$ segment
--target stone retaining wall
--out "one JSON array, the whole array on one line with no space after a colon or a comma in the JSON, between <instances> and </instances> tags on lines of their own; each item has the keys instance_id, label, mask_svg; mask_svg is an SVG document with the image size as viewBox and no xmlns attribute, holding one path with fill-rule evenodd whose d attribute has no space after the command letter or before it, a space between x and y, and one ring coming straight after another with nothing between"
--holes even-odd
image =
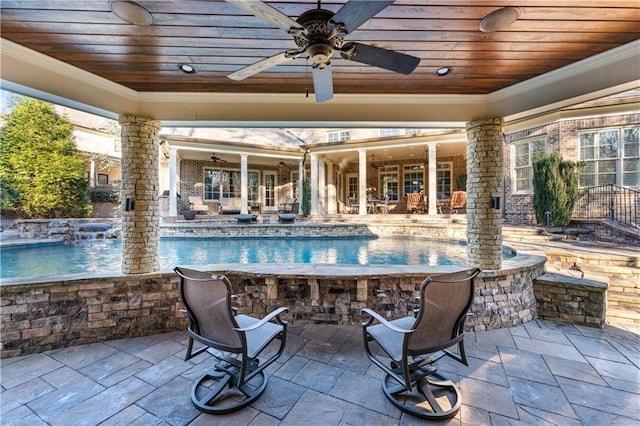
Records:
<instances>
[{"instance_id":1,"label":"stone retaining wall","mask_svg":"<svg viewBox=\"0 0 640 426\"><path fill-rule=\"evenodd\" d=\"M0 353L2 358L24 355L69 346L122 338L148 335L186 329L186 320L180 310L177 275L170 271L159 273L105 277L94 274L83 278L43 282L13 283L7 279L0 288L1 304L0 318L2 347ZM425 277L459 269L455 267L433 267L432 271L394 272L385 267L369 267L366 273L359 268L307 265L271 265L268 273L264 273L265 265L226 265L228 266L204 265L201 269L227 275L232 282L240 312L261 317L279 305L289 307L287 318L291 323L320 323L357 325L361 323L360 309L368 306L389 318L403 317L413 309L420 284ZM475 331L519 325L535 318L536 310L532 281L543 272L544 258L522 254L523 259L504 261L513 265L502 270L483 273L476 280L476 292L472 308L473 315L467 321L468 329Z\"/></svg>"},{"instance_id":2,"label":"stone retaining wall","mask_svg":"<svg viewBox=\"0 0 640 426\"><path fill-rule=\"evenodd\" d=\"M601 328L605 325L606 317L607 293L607 284L599 281L580 279L560 274L548 273L536 278L534 285L534 291L537 302L538 317L544 319Z\"/></svg>"}]
</instances>

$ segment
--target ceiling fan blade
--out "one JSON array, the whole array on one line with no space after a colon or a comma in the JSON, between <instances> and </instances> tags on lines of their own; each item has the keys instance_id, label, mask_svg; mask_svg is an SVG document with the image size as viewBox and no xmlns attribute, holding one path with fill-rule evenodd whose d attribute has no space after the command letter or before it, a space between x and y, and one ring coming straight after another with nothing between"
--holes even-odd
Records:
<instances>
[{"instance_id":1,"label":"ceiling fan blade","mask_svg":"<svg viewBox=\"0 0 640 426\"><path fill-rule=\"evenodd\" d=\"M394 2L394 0L374 1L350 0L341 7L331 19L329 22L340 27L347 34L352 32Z\"/></svg>"},{"instance_id":2,"label":"ceiling fan blade","mask_svg":"<svg viewBox=\"0 0 640 426\"><path fill-rule=\"evenodd\" d=\"M225 0L229 3L233 4L242 9L284 30L288 32L293 29L303 30L303 28L300 24L278 10L261 1L253 0Z\"/></svg>"},{"instance_id":3,"label":"ceiling fan blade","mask_svg":"<svg viewBox=\"0 0 640 426\"><path fill-rule=\"evenodd\" d=\"M355 42L351 42L345 44L340 51L342 58L374 66L407 75L414 71L420 62L420 58L394 51Z\"/></svg>"},{"instance_id":4,"label":"ceiling fan blade","mask_svg":"<svg viewBox=\"0 0 640 426\"><path fill-rule=\"evenodd\" d=\"M312 72L316 102L324 102L333 99L333 83L332 76L331 65L328 64L323 67L316 67L312 69Z\"/></svg>"},{"instance_id":5,"label":"ceiling fan blade","mask_svg":"<svg viewBox=\"0 0 640 426\"><path fill-rule=\"evenodd\" d=\"M281 53L247 66L226 76L229 77L228 78L239 81L249 77L267 69L274 67L296 57L299 53L292 54L291 52L283 52Z\"/></svg>"}]
</instances>

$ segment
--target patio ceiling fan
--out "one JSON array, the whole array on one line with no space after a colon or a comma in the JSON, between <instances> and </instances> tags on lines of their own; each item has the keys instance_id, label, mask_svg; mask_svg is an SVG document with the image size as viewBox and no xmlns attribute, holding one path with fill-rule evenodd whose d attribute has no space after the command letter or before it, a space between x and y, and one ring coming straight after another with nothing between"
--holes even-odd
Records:
<instances>
[{"instance_id":1,"label":"patio ceiling fan","mask_svg":"<svg viewBox=\"0 0 640 426\"><path fill-rule=\"evenodd\" d=\"M419 58L398 52L356 42L344 42L345 37L395 1L393 0L369 1L348 0L336 13L322 9L320 0L317 9L308 10L299 16L296 21L278 10L261 1L251 0L225 0L282 29L292 35L298 49L285 51L250 65L228 75L230 79L241 80L305 54L312 60L312 73L316 102L324 102L333 98L333 81L330 60L335 50L340 52L341 58L408 75L416 68L420 60Z\"/></svg>"},{"instance_id":2,"label":"patio ceiling fan","mask_svg":"<svg viewBox=\"0 0 640 426\"><path fill-rule=\"evenodd\" d=\"M225 163L228 161L216 156L214 152L213 154L210 158L212 162L217 163Z\"/></svg>"}]
</instances>

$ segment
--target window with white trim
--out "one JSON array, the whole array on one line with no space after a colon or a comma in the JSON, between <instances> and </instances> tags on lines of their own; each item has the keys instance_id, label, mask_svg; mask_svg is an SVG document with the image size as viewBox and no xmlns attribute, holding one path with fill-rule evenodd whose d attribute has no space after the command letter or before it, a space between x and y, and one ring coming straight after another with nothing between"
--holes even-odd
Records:
<instances>
[{"instance_id":1,"label":"window with white trim","mask_svg":"<svg viewBox=\"0 0 640 426\"><path fill-rule=\"evenodd\" d=\"M533 161L538 156L546 155L546 145L547 139L545 135L540 137L532 138L514 143L513 156L513 191L516 193L531 193L533 190Z\"/></svg>"},{"instance_id":2,"label":"window with white trim","mask_svg":"<svg viewBox=\"0 0 640 426\"><path fill-rule=\"evenodd\" d=\"M579 132L579 160L585 164L580 176L580 187L588 187L615 184L622 186L636 188L640 187L640 125L626 127L610 128L591 131Z\"/></svg>"},{"instance_id":3,"label":"window with white trim","mask_svg":"<svg viewBox=\"0 0 640 426\"><path fill-rule=\"evenodd\" d=\"M327 142L337 142L346 141L351 139L351 131L349 130L341 130L339 131L331 131L327 133Z\"/></svg>"},{"instance_id":4,"label":"window with white trim","mask_svg":"<svg viewBox=\"0 0 640 426\"><path fill-rule=\"evenodd\" d=\"M241 172L238 170L231 170L208 168L204 168L204 189L203 200L217 200L221 197L228 198L240 197L241 183ZM248 171L247 175L248 179L248 201L259 201L259 172L255 171Z\"/></svg>"}]
</instances>

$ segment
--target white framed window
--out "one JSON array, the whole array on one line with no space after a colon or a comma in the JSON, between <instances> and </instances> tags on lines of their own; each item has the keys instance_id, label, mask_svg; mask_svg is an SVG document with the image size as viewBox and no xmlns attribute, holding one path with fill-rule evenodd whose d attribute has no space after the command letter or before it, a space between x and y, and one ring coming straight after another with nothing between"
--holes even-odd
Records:
<instances>
[{"instance_id":1,"label":"white framed window","mask_svg":"<svg viewBox=\"0 0 640 426\"><path fill-rule=\"evenodd\" d=\"M240 197L241 179L241 174L240 170L212 168L204 168L204 187L203 200L219 200L221 197L228 198ZM248 171L248 197L249 201L259 201L259 177L260 175L258 171Z\"/></svg>"},{"instance_id":2,"label":"white framed window","mask_svg":"<svg viewBox=\"0 0 640 426\"><path fill-rule=\"evenodd\" d=\"M438 199L445 199L451 197L452 179L452 174L453 162L438 162L436 172L436 190Z\"/></svg>"},{"instance_id":3,"label":"white framed window","mask_svg":"<svg viewBox=\"0 0 640 426\"><path fill-rule=\"evenodd\" d=\"M379 137L389 137L403 135L412 135L421 133L423 129L415 128L379 128Z\"/></svg>"},{"instance_id":4,"label":"white framed window","mask_svg":"<svg viewBox=\"0 0 640 426\"><path fill-rule=\"evenodd\" d=\"M327 142L336 142L347 141L351 139L351 131L349 130L340 130L338 131L331 131L327 133Z\"/></svg>"},{"instance_id":5,"label":"white framed window","mask_svg":"<svg viewBox=\"0 0 640 426\"><path fill-rule=\"evenodd\" d=\"M514 193L520 193L527 194L533 192L533 162L536 157L546 153L547 138L546 135L515 142L512 147L512 188Z\"/></svg>"},{"instance_id":6,"label":"white framed window","mask_svg":"<svg viewBox=\"0 0 640 426\"><path fill-rule=\"evenodd\" d=\"M404 194L417 193L422 193L424 188L424 169L423 165L404 165Z\"/></svg>"},{"instance_id":7,"label":"white framed window","mask_svg":"<svg viewBox=\"0 0 640 426\"><path fill-rule=\"evenodd\" d=\"M640 187L640 125L633 126L584 131L579 133L579 158L585 166L580 175L580 187L588 187L612 184L635 188Z\"/></svg>"},{"instance_id":8,"label":"white framed window","mask_svg":"<svg viewBox=\"0 0 640 426\"><path fill-rule=\"evenodd\" d=\"M390 201L399 201L399 166L384 166L379 168L378 172L379 174L379 185L380 191L379 196L386 197L388 196Z\"/></svg>"}]
</instances>

